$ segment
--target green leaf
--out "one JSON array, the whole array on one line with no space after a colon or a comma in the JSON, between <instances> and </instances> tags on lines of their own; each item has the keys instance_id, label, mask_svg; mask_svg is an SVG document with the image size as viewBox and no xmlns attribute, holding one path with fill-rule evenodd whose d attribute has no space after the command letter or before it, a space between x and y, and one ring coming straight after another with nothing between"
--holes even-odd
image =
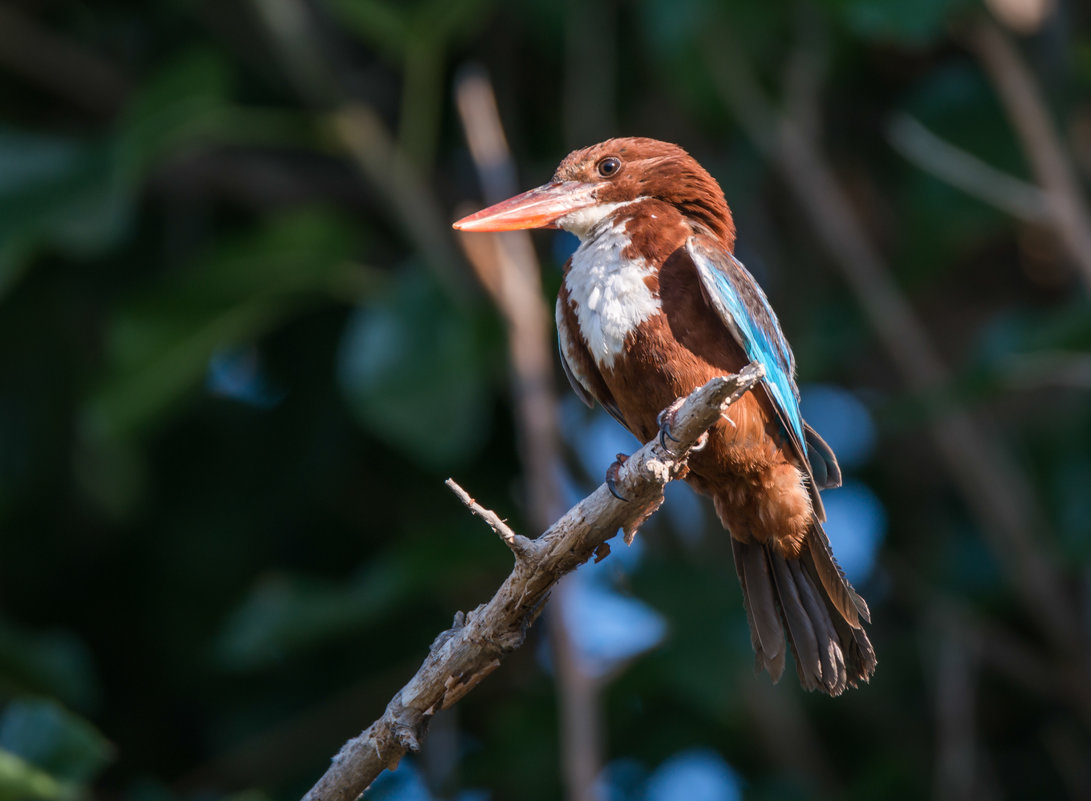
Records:
<instances>
[{"instance_id":1,"label":"green leaf","mask_svg":"<svg viewBox=\"0 0 1091 801\"><path fill-rule=\"evenodd\" d=\"M488 538L482 536L473 521L459 520L453 526L447 518L438 517L433 531L429 521L426 535L420 531L399 531L397 543L369 557L345 580L332 580L315 576L280 573L260 579L227 618L216 640L215 651L219 663L233 670L252 670L333 642L356 641L374 627L382 627L405 616L405 612L416 604L463 593L479 570L493 577L508 569L507 559ZM441 537L445 544L441 550L434 547L434 537Z\"/></svg>"},{"instance_id":2,"label":"green leaf","mask_svg":"<svg viewBox=\"0 0 1091 801\"><path fill-rule=\"evenodd\" d=\"M837 16L846 27L865 39L894 42L922 47L944 34L948 21L956 14L963 11L970 6L968 0L919 0L915 2L905 2L901 0L824 0L824 5Z\"/></svg>"},{"instance_id":3,"label":"green leaf","mask_svg":"<svg viewBox=\"0 0 1091 801\"><path fill-rule=\"evenodd\" d=\"M44 239L75 255L94 254L115 244L126 229L130 213L131 196L118 179L113 153L107 142L37 134L6 128L0 128L0 263L2 270L0 284L12 284L30 250L29 244Z\"/></svg>"},{"instance_id":4,"label":"green leaf","mask_svg":"<svg viewBox=\"0 0 1091 801\"><path fill-rule=\"evenodd\" d=\"M335 16L369 44L383 51L391 58L401 58L414 42L427 41L439 49L482 21L485 6L490 0L421 0L411 3L393 3L380 0L326 0Z\"/></svg>"},{"instance_id":5,"label":"green leaf","mask_svg":"<svg viewBox=\"0 0 1091 801\"><path fill-rule=\"evenodd\" d=\"M405 271L396 285L359 310L344 337L339 360L340 383L360 424L377 437L433 467L446 466L469 455L480 445L487 429L490 400L482 373L481 349L473 321L456 310L422 271Z\"/></svg>"},{"instance_id":6,"label":"green leaf","mask_svg":"<svg viewBox=\"0 0 1091 801\"><path fill-rule=\"evenodd\" d=\"M0 748L25 760L59 780L80 784L89 783L112 759L114 748L91 724L52 701L43 699L23 698L10 703L0 717Z\"/></svg>"},{"instance_id":7,"label":"green leaf","mask_svg":"<svg viewBox=\"0 0 1091 801\"><path fill-rule=\"evenodd\" d=\"M0 238L0 300L4 297L11 288L17 284L27 270L29 263L29 256L33 249L31 239L24 233L20 234L16 233L4 239Z\"/></svg>"},{"instance_id":8,"label":"green leaf","mask_svg":"<svg viewBox=\"0 0 1091 801\"><path fill-rule=\"evenodd\" d=\"M484 8L491 0L427 0L415 10L412 23L413 31L418 40L426 40L438 48L454 40L481 22Z\"/></svg>"},{"instance_id":9,"label":"green leaf","mask_svg":"<svg viewBox=\"0 0 1091 801\"><path fill-rule=\"evenodd\" d=\"M345 25L370 44L384 51L389 58L397 59L403 54L411 39L410 26L407 19L401 15L398 4L383 2L379 0L327 0L327 4L335 16Z\"/></svg>"},{"instance_id":10,"label":"green leaf","mask_svg":"<svg viewBox=\"0 0 1091 801\"><path fill-rule=\"evenodd\" d=\"M693 43L702 30L707 30L710 15L716 10L700 0L650 0L634 7L643 39L658 57L665 59L674 58L693 50Z\"/></svg>"},{"instance_id":11,"label":"green leaf","mask_svg":"<svg viewBox=\"0 0 1091 801\"><path fill-rule=\"evenodd\" d=\"M0 801L24 801L28 799L61 799L72 798L77 795L76 788L69 784L61 782L46 772L35 767L20 757L0 747Z\"/></svg>"},{"instance_id":12,"label":"green leaf","mask_svg":"<svg viewBox=\"0 0 1091 801\"><path fill-rule=\"evenodd\" d=\"M323 643L348 631L356 631L371 622L386 617L402 604L415 587L404 561L387 557L373 560L348 584L299 577L279 576L263 581L231 615L218 641L217 652L222 663L236 669L248 669L261 666L293 652Z\"/></svg>"},{"instance_id":13,"label":"green leaf","mask_svg":"<svg viewBox=\"0 0 1091 801\"><path fill-rule=\"evenodd\" d=\"M32 693L56 696L73 705L88 705L96 694L90 655L80 640L65 632L24 633L5 623L0 623L0 690L10 695Z\"/></svg>"},{"instance_id":14,"label":"green leaf","mask_svg":"<svg viewBox=\"0 0 1091 801\"><path fill-rule=\"evenodd\" d=\"M333 217L318 213L304 213L269 221L255 231L220 242L188 269L166 276L134 297L115 315L107 337L108 376L87 403L84 415L88 433L94 437L125 438L150 424L174 402L200 385L210 356L218 348L253 340L299 309L323 295L334 294L361 272L349 262L356 233Z\"/></svg>"},{"instance_id":15,"label":"green leaf","mask_svg":"<svg viewBox=\"0 0 1091 801\"><path fill-rule=\"evenodd\" d=\"M202 51L185 54L148 83L126 107L113 136L88 138L55 136L0 127L0 295L20 278L38 245L45 242L75 256L92 256L114 247L126 235L131 224L135 197L147 172L167 154L215 135L222 137L234 131L241 117L228 106L227 70L218 58Z\"/></svg>"},{"instance_id":16,"label":"green leaf","mask_svg":"<svg viewBox=\"0 0 1091 801\"><path fill-rule=\"evenodd\" d=\"M227 115L230 86L227 67L219 56L204 50L195 50L184 54L172 61L143 86L134 100L128 104L121 119L117 144L120 165L128 179L136 180L164 155L207 138L210 134L223 131L223 121Z\"/></svg>"}]
</instances>

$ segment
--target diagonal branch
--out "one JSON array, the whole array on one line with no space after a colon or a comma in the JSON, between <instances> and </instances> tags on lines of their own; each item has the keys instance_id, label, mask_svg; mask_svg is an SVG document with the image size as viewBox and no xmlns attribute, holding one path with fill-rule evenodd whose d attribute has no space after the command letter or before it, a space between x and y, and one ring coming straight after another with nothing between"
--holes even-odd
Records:
<instances>
[{"instance_id":1,"label":"diagonal branch","mask_svg":"<svg viewBox=\"0 0 1091 801\"><path fill-rule=\"evenodd\" d=\"M513 231L488 238L465 233L459 240L474 269L504 317L507 329L518 448L524 471L524 483L529 525L535 530L546 529L564 510L560 480L562 470L557 422L551 317L541 289L541 269L528 231ZM597 684L575 644L570 629L571 581L563 581L555 588L549 626L560 712L559 738L567 801L594 801L595 783L602 766L601 706ZM492 204L517 193L516 173L488 75L479 67L470 66L460 69L455 91L457 105L486 201Z\"/></svg>"},{"instance_id":2,"label":"diagonal branch","mask_svg":"<svg viewBox=\"0 0 1091 801\"><path fill-rule=\"evenodd\" d=\"M1014 177L992 166L973 154L959 148L938 136L909 114L897 113L887 126L888 141L901 155L923 170L975 197L1025 222L1043 224L1051 222L1046 194L1036 186Z\"/></svg>"},{"instance_id":3,"label":"diagonal branch","mask_svg":"<svg viewBox=\"0 0 1091 801\"><path fill-rule=\"evenodd\" d=\"M724 410L763 377L762 367L751 364L737 374L714 379L692 392L680 409L671 432L679 439L673 451L664 448L656 439L642 447L620 467L616 488L630 501L620 501L603 485L571 509L535 541L534 548L516 560L515 568L489 602L466 614L457 614L454 627L438 636L418 671L391 700L382 716L360 735L348 741L332 761L330 768L306 795L304 801L354 801L384 769L395 767L408 750L419 750L429 719L438 711L451 706L498 666L500 658L521 646L527 629L539 615L549 594L560 578L591 558L620 528L630 535L661 505L664 485L685 474L687 454L698 438L717 421Z\"/></svg>"},{"instance_id":4,"label":"diagonal branch","mask_svg":"<svg viewBox=\"0 0 1091 801\"><path fill-rule=\"evenodd\" d=\"M860 303L877 336L910 389L922 395L949 382L949 373L923 322L895 282L890 269L863 224L818 141L802 127L792 108L783 114L774 111L747 62L738 56L739 50L705 42L705 54L725 103L735 111L751 139L778 168L831 258ZM1061 574L1048 551L1048 524L1028 481L1000 440L966 410L954 407L929 420L930 435L943 464L982 525L982 532L1025 604L1059 652L1083 660L1081 624L1064 592Z\"/></svg>"},{"instance_id":5,"label":"diagonal branch","mask_svg":"<svg viewBox=\"0 0 1091 801\"><path fill-rule=\"evenodd\" d=\"M1006 111L1045 198L1048 216L1057 235L1079 272L1087 290L1091 292L1091 213L1044 100L1025 61L1014 45L997 24L986 18L967 31L966 40L993 84Z\"/></svg>"},{"instance_id":6,"label":"diagonal branch","mask_svg":"<svg viewBox=\"0 0 1091 801\"><path fill-rule=\"evenodd\" d=\"M447 217L422 178L419 170L400 146L376 111L367 103L353 98L339 87L335 71L327 62L309 4L300 0L250 0L250 4L278 58L300 95L311 106L320 111L332 143L348 157L352 164L385 202L384 209L390 218L425 257L425 263L452 300L461 305L467 301L466 288L458 273L460 262L449 231Z\"/></svg>"},{"instance_id":7,"label":"diagonal branch","mask_svg":"<svg viewBox=\"0 0 1091 801\"><path fill-rule=\"evenodd\" d=\"M120 109L129 90L128 81L110 62L78 43L55 33L30 15L20 11L16 4L6 3L0 6L0 68L14 72L30 83L102 118L111 117Z\"/></svg>"}]
</instances>

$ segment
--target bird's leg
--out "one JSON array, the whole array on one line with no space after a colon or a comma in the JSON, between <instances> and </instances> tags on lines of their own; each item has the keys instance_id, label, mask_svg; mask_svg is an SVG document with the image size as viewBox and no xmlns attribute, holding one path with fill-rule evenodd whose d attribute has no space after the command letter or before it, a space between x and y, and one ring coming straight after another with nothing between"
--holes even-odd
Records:
<instances>
[{"instance_id":1,"label":"bird's leg","mask_svg":"<svg viewBox=\"0 0 1091 801\"><path fill-rule=\"evenodd\" d=\"M679 396L671 405L660 412L657 418L660 434L659 438L660 444L667 451L671 450L666 441L668 439L676 442L680 441L670 431L679 410L685 402L685 398ZM698 452L706 446L708 439L708 433L704 431L689 451Z\"/></svg>"},{"instance_id":2,"label":"bird's leg","mask_svg":"<svg viewBox=\"0 0 1091 801\"><path fill-rule=\"evenodd\" d=\"M616 488L616 483L619 469L629 458L626 454L618 453L615 460L608 468L605 475L605 482L608 489L613 496L619 500L627 503L628 499L620 495Z\"/></svg>"}]
</instances>

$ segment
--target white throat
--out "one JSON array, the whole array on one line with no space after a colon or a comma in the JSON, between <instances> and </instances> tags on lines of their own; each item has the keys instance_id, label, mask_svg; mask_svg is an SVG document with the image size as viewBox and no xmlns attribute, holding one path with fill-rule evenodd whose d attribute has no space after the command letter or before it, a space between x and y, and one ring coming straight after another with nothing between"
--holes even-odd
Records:
<instances>
[{"instance_id":1,"label":"white throat","mask_svg":"<svg viewBox=\"0 0 1091 801\"><path fill-rule=\"evenodd\" d=\"M580 245L572 257L571 266L565 278L569 298L574 305L580 332L597 365L602 369L612 367L618 355L624 351L628 336L641 324L661 310L661 299L648 286L644 279L654 274L654 267L639 257L632 259L623 256L622 252L631 244L623 221L603 226L604 215L598 215L596 220L586 229ZM573 231L565 217L565 228Z\"/></svg>"},{"instance_id":2,"label":"white throat","mask_svg":"<svg viewBox=\"0 0 1091 801\"><path fill-rule=\"evenodd\" d=\"M577 210L559 218L556 222L557 226L576 235L582 243L592 236L593 230L625 203L615 202L613 203L596 203Z\"/></svg>"}]
</instances>

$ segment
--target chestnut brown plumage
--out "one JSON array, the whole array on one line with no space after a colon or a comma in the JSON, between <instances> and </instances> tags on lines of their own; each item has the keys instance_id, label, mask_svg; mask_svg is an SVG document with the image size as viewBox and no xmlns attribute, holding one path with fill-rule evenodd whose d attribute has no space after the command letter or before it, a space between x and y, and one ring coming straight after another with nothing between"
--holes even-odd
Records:
<instances>
[{"instance_id":1,"label":"chestnut brown plumage","mask_svg":"<svg viewBox=\"0 0 1091 801\"><path fill-rule=\"evenodd\" d=\"M871 620L868 607L841 573L821 523L826 519L819 490L839 486L842 476L832 449L800 417L794 358L762 289L734 256L735 225L719 185L692 157L675 145L644 138L620 138L575 151L561 162L551 182L457 222L463 230L505 230L534 227L559 227L574 232L582 242L568 264L556 307L562 364L577 394L588 403L598 402L643 442L669 431L670 415L659 412L713 376L736 372L752 360L765 366L766 378L730 408L730 413L710 430L704 449L691 455L687 480L700 493L711 497L719 519L730 534L758 666L778 680L784 668L789 641L802 685L834 695L868 680L876 667L876 656L862 624Z\"/></svg>"}]
</instances>

